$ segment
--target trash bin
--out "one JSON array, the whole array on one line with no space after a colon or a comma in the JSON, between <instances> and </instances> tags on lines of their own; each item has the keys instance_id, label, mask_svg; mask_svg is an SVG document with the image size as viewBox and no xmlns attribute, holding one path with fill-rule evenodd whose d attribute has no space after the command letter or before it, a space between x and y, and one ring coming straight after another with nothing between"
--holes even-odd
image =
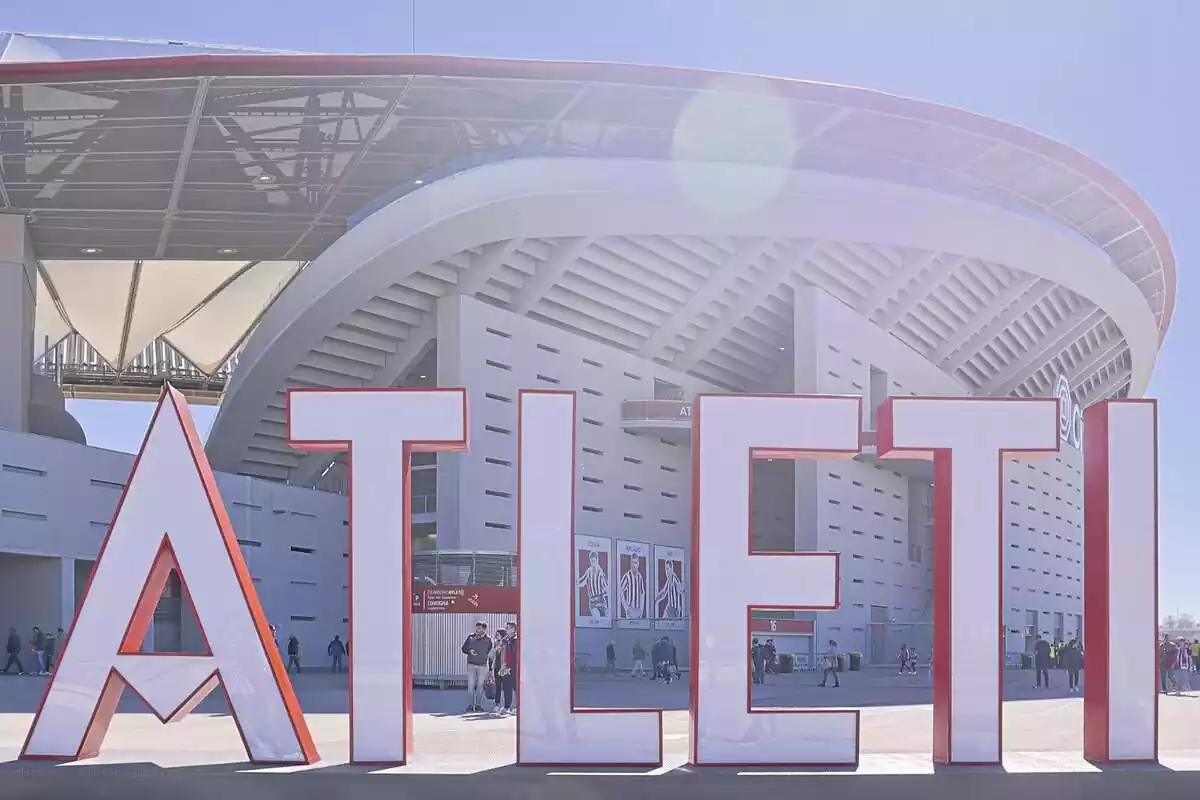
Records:
<instances>
[{"instance_id":1,"label":"trash bin","mask_svg":"<svg viewBox=\"0 0 1200 800\"><path fill-rule=\"evenodd\" d=\"M791 654L783 653L778 655L778 673L783 674L792 673L794 669L794 664L793 657Z\"/></svg>"},{"instance_id":2,"label":"trash bin","mask_svg":"<svg viewBox=\"0 0 1200 800\"><path fill-rule=\"evenodd\" d=\"M862 658L862 654L855 652L849 654L849 671L860 671Z\"/></svg>"},{"instance_id":3,"label":"trash bin","mask_svg":"<svg viewBox=\"0 0 1200 800\"><path fill-rule=\"evenodd\" d=\"M847 670L848 662L848 654L843 653L838 655L837 672L844 672Z\"/></svg>"},{"instance_id":4,"label":"trash bin","mask_svg":"<svg viewBox=\"0 0 1200 800\"><path fill-rule=\"evenodd\" d=\"M1021 670L1027 670L1032 669L1032 658L1030 654L1026 653L1021 653Z\"/></svg>"}]
</instances>

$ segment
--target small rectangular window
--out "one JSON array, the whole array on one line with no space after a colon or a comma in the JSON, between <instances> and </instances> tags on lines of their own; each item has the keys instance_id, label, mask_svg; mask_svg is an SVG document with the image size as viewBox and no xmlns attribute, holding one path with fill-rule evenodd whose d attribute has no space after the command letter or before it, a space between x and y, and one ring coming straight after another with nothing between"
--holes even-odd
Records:
<instances>
[{"instance_id":1,"label":"small rectangular window","mask_svg":"<svg viewBox=\"0 0 1200 800\"><path fill-rule=\"evenodd\" d=\"M642 519L643 515L635 513L629 512L624 512L623 515L625 518L634 519Z\"/></svg>"},{"instance_id":2,"label":"small rectangular window","mask_svg":"<svg viewBox=\"0 0 1200 800\"><path fill-rule=\"evenodd\" d=\"M120 490L125 488L125 484L119 482L96 479L92 479L88 482L93 486L111 489Z\"/></svg>"},{"instance_id":3,"label":"small rectangular window","mask_svg":"<svg viewBox=\"0 0 1200 800\"><path fill-rule=\"evenodd\" d=\"M512 497L511 493L503 491L497 490L487 489L485 491L485 495L490 496L502 498L510 498Z\"/></svg>"},{"instance_id":4,"label":"small rectangular window","mask_svg":"<svg viewBox=\"0 0 1200 800\"><path fill-rule=\"evenodd\" d=\"M603 426L604 423L598 420L592 418L586 417L581 417L582 421L586 424L598 427Z\"/></svg>"},{"instance_id":5,"label":"small rectangular window","mask_svg":"<svg viewBox=\"0 0 1200 800\"><path fill-rule=\"evenodd\" d=\"M624 376L633 380L641 381L641 376L625 371Z\"/></svg>"},{"instance_id":6,"label":"small rectangular window","mask_svg":"<svg viewBox=\"0 0 1200 800\"><path fill-rule=\"evenodd\" d=\"M245 547L258 548L262 548L262 542L254 540L242 539L238 539L237 541L239 545Z\"/></svg>"},{"instance_id":7,"label":"small rectangular window","mask_svg":"<svg viewBox=\"0 0 1200 800\"><path fill-rule=\"evenodd\" d=\"M502 395L491 393L485 393L485 398L492 400L505 403L511 403L512 399L508 397Z\"/></svg>"},{"instance_id":8,"label":"small rectangular window","mask_svg":"<svg viewBox=\"0 0 1200 800\"><path fill-rule=\"evenodd\" d=\"M291 580L290 583L292 585L315 586L318 584L314 581L304 580Z\"/></svg>"},{"instance_id":9,"label":"small rectangular window","mask_svg":"<svg viewBox=\"0 0 1200 800\"><path fill-rule=\"evenodd\" d=\"M239 507L246 508L252 510L263 510L263 506L251 503L244 502L234 500L236 501L231 501L231 505Z\"/></svg>"},{"instance_id":10,"label":"small rectangular window","mask_svg":"<svg viewBox=\"0 0 1200 800\"><path fill-rule=\"evenodd\" d=\"M538 343L537 348L541 350L555 354L559 354L560 350L559 349L546 344Z\"/></svg>"},{"instance_id":11,"label":"small rectangular window","mask_svg":"<svg viewBox=\"0 0 1200 800\"><path fill-rule=\"evenodd\" d=\"M679 496L677 493L666 491L661 491L660 494L663 497L670 499L675 499Z\"/></svg>"},{"instance_id":12,"label":"small rectangular window","mask_svg":"<svg viewBox=\"0 0 1200 800\"><path fill-rule=\"evenodd\" d=\"M293 552L303 554L314 554L315 550L314 548L295 546L291 546L290 549Z\"/></svg>"},{"instance_id":13,"label":"small rectangular window","mask_svg":"<svg viewBox=\"0 0 1200 800\"><path fill-rule=\"evenodd\" d=\"M485 425L485 431L506 435L511 435L511 430L509 429L491 425Z\"/></svg>"},{"instance_id":14,"label":"small rectangular window","mask_svg":"<svg viewBox=\"0 0 1200 800\"><path fill-rule=\"evenodd\" d=\"M669 466L665 465L661 465L660 470L671 473L677 473L679 469Z\"/></svg>"},{"instance_id":15,"label":"small rectangular window","mask_svg":"<svg viewBox=\"0 0 1200 800\"><path fill-rule=\"evenodd\" d=\"M503 338L508 339L512 338L512 334L504 331L489 327L486 327L485 330L487 333Z\"/></svg>"},{"instance_id":16,"label":"small rectangular window","mask_svg":"<svg viewBox=\"0 0 1200 800\"><path fill-rule=\"evenodd\" d=\"M597 397L603 397L603 392L591 388L585 387L582 389L582 393Z\"/></svg>"},{"instance_id":17,"label":"small rectangular window","mask_svg":"<svg viewBox=\"0 0 1200 800\"><path fill-rule=\"evenodd\" d=\"M316 616L301 615L291 615L289 620L296 622L316 622Z\"/></svg>"},{"instance_id":18,"label":"small rectangular window","mask_svg":"<svg viewBox=\"0 0 1200 800\"><path fill-rule=\"evenodd\" d=\"M832 478L833 479L840 480L841 476L838 474L830 472L829 474L828 472L828 477Z\"/></svg>"},{"instance_id":19,"label":"small rectangular window","mask_svg":"<svg viewBox=\"0 0 1200 800\"><path fill-rule=\"evenodd\" d=\"M582 452L592 455L603 456L604 452L600 450L593 448L587 447L583 447Z\"/></svg>"},{"instance_id":20,"label":"small rectangular window","mask_svg":"<svg viewBox=\"0 0 1200 800\"><path fill-rule=\"evenodd\" d=\"M25 512L16 510L4 509L0 511L0 516L7 518L30 520L31 521L43 521L47 520L47 515L38 513Z\"/></svg>"},{"instance_id":21,"label":"small rectangular window","mask_svg":"<svg viewBox=\"0 0 1200 800\"><path fill-rule=\"evenodd\" d=\"M512 366L501 362L495 361L489 359L485 361L488 366L506 371L512 371Z\"/></svg>"},{"instance_id":22,"label":"small rectangular window","mask_svg":"<svg viewBox=\"0 0 1200 800\"><path fill-rule=\"evenodd\" d=\"M626 490L632 491L639 492L643 491L643 488L639 486L627 484L624 484L623 487Z\"/></svg>"},{"instance_id":23,"label":"small rectangular window","mask_svg":"<svg viewBox=\"0 0 1200 800\"><path fill-rule=\"evenodd\" d=\"M485 462L490 464L507 467L511 467L511 461L506 460L492 457L485 457Z\"/></svg>"},{"instance_id":24,"label":"small rectangular window","mask_svg":"<svg viewBox=\"0 0 1200 800\"><path fill-rule=\"evenodd\" d=\"M596 477L590 476L583 476L582 479L585 482L595 484L602 484L605 482L601 479Z\"/></svg>"},{"instance_id":25,"label":"small rectangular window","mask_svg":"<svg viewBox=\"0 0 1200 800\"><path fill-rule=\"evenodd\" d=\"M512 526L509 524L491 521L485 522L485 527L493 529L507 530L511 530Z\"/></svg>"},{"instance_id":26,"label":"small rectangular window","mask_svg":"<svg viewBox=\"0 0 1200 800\"><path fill-rule=\"evenodd\" d=\"M852 480L852 485L856 486L861 487L864 485L861 481L856 480Z\"/></svg>"},{"instance_id":27,"label":"small rectangular window","mask_svg":"<svg viewBox=\"0 0 1200 800\"><path fill-rule=\"evenodd\" d=\"M602 513L604 508L586 505L585 505L582 506L582 510L594 513Z\"/></svg>"},{"instance_id":28,"label":"small rectangular window","mask_svg":"<svg viewBox=\"0 0 1200 800\"><path fill-rule=\"evenodd\" d=\"M660 522L667 525L676 525L678 521L665 518L660 518Z\"/></svg>"},{"instance_id":29,"label":"small rectangular window","mask_svg":"<svg viewBox=\"0 0 1200 800\"><path fill-rule=\"evenodd\" d=\"M644 462L640 459L632 456L626 456L622 458L626 462L633 464L641 464Z\"/></svg>"},{"instance_id":30,"label":"small rectangular window","mask_svg":"<svg viewBox=\"0 0 1200 800\"><path fill-rule=\"evenodd\" d=\"M561 381L559 379L548 376L541 374L536 375L537 380L554 385L558 385Z\"/></svg>"},{"instance_id":31,"label":"small rectangular window","mask_svg":"<svg viewBox=\"0 0 1200 800\"><path fill-rule=\"evenodd\" d=\"M40 477L46 476L46 470L9 464L0 465L0 471L12 473ZM95 485L96 481L91 481Z\"/></svg>"},{"instance_id":32,"label":"small rectangular window","mask_svg":"<svg viewBox=\"0 0 1200 800\"><path fill-rule=\"evenodd\" d=\"M601 368L605 365L599 362L585 357L582 360L583 363L587 365L599 368Z\"/></svg>"}]
</instances>

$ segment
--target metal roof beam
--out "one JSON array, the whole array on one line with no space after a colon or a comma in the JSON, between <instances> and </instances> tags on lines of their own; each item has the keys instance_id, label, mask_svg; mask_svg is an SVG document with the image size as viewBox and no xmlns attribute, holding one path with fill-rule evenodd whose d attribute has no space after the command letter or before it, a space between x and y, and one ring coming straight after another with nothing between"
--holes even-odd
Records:
<instances>
[{"instance_id":1,"label":"metal roof beam","mask_svg":"<svg viewBox=\"0 0 1200 800\"><path fill-rule=\"evenodd\" d=\"M955 350L953 354L945 358L940 365L945 372L952 374L978 353L985 345L1006 329L1038 303L1053 290L1054 284L1043 279L1035 281L1029 290L1018 297ZM936 363L938 359L930 359Z\"/></svg>"},{"instance_id":2,"label":"metal roof beam","mask_svg":"<svg viewBox=\"0 0 1200 800\"><path fill-rule=\"evenodd\" d=\"M569 268L573 266L592 243L593 238L589 236L570 237L556 246L552 254L530 277L526 278L511 303L511 310L518 315L523 315L533 308L537 303L563 276Z\"/></svg>"},{"instance_id":3,"label":"metal roof beam","mask_svg":"<svg viewBox=\"0 0 1200 800\"><path fill-rule=\"evenodd\" d=\"M483 252L479 255L471 254L471 266L464 276L460 274L457 285L451 293L471 297L483 289L490 278L519 246L524 239L512 239L489 243L482 248Z\"/></svg>"},{"instance_id":4,"label":"metal roof beam","mask_svg":"<svg viewBox=\"0 0 1200 800\"><path fill-rule=\"evenodd\" d=\"M785 253L780 254L752 286L710 326L681 353L677 355L672 364L673 368L685 373L689 371L725 338L728 333L756 308L792 274L797 271L797 265L804 261L817 244L816 240L805 240L796 244Z\"/></svg>"},{"instance_id":5,"label":"metal roof beam","mask_svg":"<svg viewBox=\"0 0 1200 800\"><path fill-rule=\"evenodd\" d=\"M154 258L162 258L166 249L174 223L180 197L185 180L200 123L202 118L208 91L212 78L203 77L198 80L192 109L178 161L171 192L165 212L158 242L154 254Z\"/></svg>"},{"instance_id":6,"label":"metal roof beam","mask_svg":"<svg viewBox=\"0 0 1200 800\"><path fill-rule=\"evenodd\" d=\"M1121 335L1115 335L1112 340L1100 343L1092 352L1086 356L1083 362L1066 376L1069 384L1073 387L1078 386L1104 366L1108 364L1128 348L1128 344Z\"/></svg>"},{"instance_id":7,"label":"metal roof beam","mask_svg":"<svg viewBox=\"0 0 1200 800\"><path fill-rule=\"evenodd\" d=\"M859 306L859 311L865 316L869 317L877 311L884 307L889 299L910 282L914 277L931 264L938 254L930 251L922 251L909 257L906 253L903 264L883 280Z\"/></svg>"},{"instance_id":8,"label":"metal roof beam","mask_svg":"<svg viewBox=\"0 0 1200 800\"><path fill-rule=\"evenodd\" d=\"M734 284L736 280L774 244L775 240L766 237L743 240L734 252L728 255L721 265L707 277L698 289L678 311L665 320L640 348L639 354L648 358L659 356L666 347L673 343L677 335L696 319L709 305Z\"/></svg>"},{"instance_id":9,"label":"metal roof beam","mask_svg":"<svg viewBox=\"0 0 1200 800\"><path fill-rule=\"evenodd\" d=\"M980 386L978 394L998 396L1007 395L1023 382L1030 372L1039 368L1105 318L1104 312L1097 308L1082 307L1053 329L1036 345L1036 349L1027 355L1022 356L1010 369Z\"/></svg>"},{"instance_id":10,"label":"metal roof beam","mask_svg":"<svg viewBox=\"0 0 1200 800\"><path fill-rule=\"evenodd\" d=\"M370 381L363 384L362 388L388 388L407 377L411 370L415 368L434 346L437 332L436 315L427 314L421 324L411 330L408 337L400 343L395 352L389 355L383 367L378 370ZM290 473L290 482L298 484L308 485L318 478L334 459L330 454L317 452L304 455Z\"/></svg>"},{"instance_id":11,"label":"metal roof beam","mask_svg":"<svg viewBox=\"0 0 1200 800\"><path fill-rule=\"evenodd\" d=\"M907 291L894 308L877 318L877 325L887 332L907 313L923 300L952 273L967 261L965 257L942 254L940 261L928 265L916 282L908 285ZM918 274L915 268L905 270L914 275Z\"/></svg>"},{"instance_id":12,"label":"metal roof beam","mask_svg":"<svg viewBox=\"0 0 1200 800\"><path fill-rule=\"evenodd\" d=\"M1132 368L1127 367L1122 369L1114 371L1113 375L1089 394L1082 404L1086 406L1112 396L1131 380Z\"/></svg>"},{"instance_id":13,"label":"metal roof beam","mask_svg":"<svg viewBox=\"0 0 1200 800\"><path fill-rule=\"evenodd\" d=\"M1037 278L1031 275L1027 275L1006 287L985 305L970 317L969 321L955 332L953 338L946 341L930 355L929 360L935 364L939 364L963 346L993 321L1007 308L1016 301L1037 282Z\"/></svg>"}]
</instances>

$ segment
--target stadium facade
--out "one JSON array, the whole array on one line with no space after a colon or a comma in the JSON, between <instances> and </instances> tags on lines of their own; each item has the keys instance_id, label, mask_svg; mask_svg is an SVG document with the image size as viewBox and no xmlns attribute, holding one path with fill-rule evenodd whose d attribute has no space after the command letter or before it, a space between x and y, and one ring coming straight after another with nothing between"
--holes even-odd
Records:
<instances>
[{"instance_id":1,"label":"stadium facade","mask_svg":"<svg viewBox=\"0 0 1200 800\"><path fill-rule=\"evenodd\" d=\"M1011 656L1030 649L1033 636L1067 640L1082 633L1082 466L1075 411L1106 397L1142 395L1173 312L1176 278L1170 243L1151 209L1111 172L1070 148L995 119L872 91L799 81L630 65L501 61L448 57L240 53L168 43L91 43L8 34L0 62L0 462L0 624L66 628L130 467L131 457L88 446L63 397L147 400L168 379L196 402L221 404L206 447L269 618L306 642L313 663L336 632L346 636L347 477L343 459L294 451L285 440L287 387L465 386L471 408L469 453L417 455L412 477L413 544L430 583L512 583L516 512L516 391L527 387L578 392L576 520L582 572L590 551L603 548L613 596L607 614L580 615L577 647L595 655L614 639L622 656L661 630L686 650L687 624L654 602L664 561L691 557L690 399L698 392L826 392L864 396L864 452L853 461L755 461L753 540L758 549L842 552L842 609L822 614L782 613L754 625L802 657L828 638L874 662L890 662L901 642L927 647L932 611L931 471L926 463L873 458L874 408L891 395L1064 396L1064 448L1056 456L1004 464L1005 635ZM650 557L648 615L622 619L618 549ZM148 647L188 646L186 599L165 597Z\"/></svg>"}]
</instances>

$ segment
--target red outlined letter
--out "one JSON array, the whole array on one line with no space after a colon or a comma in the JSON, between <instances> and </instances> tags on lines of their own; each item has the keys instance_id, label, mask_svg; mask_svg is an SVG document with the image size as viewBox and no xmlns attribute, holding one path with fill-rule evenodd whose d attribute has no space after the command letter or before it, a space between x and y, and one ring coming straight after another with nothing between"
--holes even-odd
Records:
<instances>
[{"instance_id":1,"label":"red outlined letter","mask_svg":"<svg viewBox=\"0 0 1200 800\"><path fill-rule=\"evenodd\" d=\"M934 478L934 761L949 764L999 764L1002 759L1001 705L1003 698L1003 606L1001 602L1003 559L1003 458L1012 454L1057 452L1059 445L1058 403L1055 399L898 397L887 400L878 411L877 451L880 457L933 458Z\"/></svg>"},{"instance_id":2,"label":"red outlined letter","mask_svg":"<svg viewBox=\"0 0 1200 800\"><path fill-rule=\"evenodd\" d=\"M80 611L20 755L26 759L67 760L94 757L98 752L125 685L140 695L164 723L181 720L219 684L224 688L231 712L252 761L264 763L313 763L318 757L246 567L184 398L170 387L165 387L92 573ZM138 654L171 567L175 566L194 607L207 647L199 654Z\"/></svg>"},{"instance_id":3,"label":"red outlined letter","mask_svg":"<svg viewBox=\"0 0 1200 800\"><path fill-rule=\"evenodd\" d=\"M518 511L518 549L521 601L521 617L518 701L517 764L533 766L662 766L662 711L650 709L576 709L574 702L575 581L574 577L575 397L574 392L522 390L519 394Z\"/></svg>"},{"instance_id":4,"label":"red outlined letter","mask_svg":"<svg viewBox=\"0 0 1200 800\"><path fill-rule=\"evenodd\" d=\"M1084 757L1094 762L1153 761L1157 759L1158 700L1157 637L1158 620L1157 407L1155 400L1105 400L1086 409L1084 434L1085 582L1084 619L1087 651L1084 708Z\"/></svg>"},{"instance_id":5,"label":"red outlined letter","mask_svg":"<svg viewBox=\"0 0 1200 800\"><path fill-rule=\"evenodd\" d=\"M393 389L288 390L287 397L287 436L289 444L300 450L348 453L350 641L353 649L349 672L351 762L359 764L405 764L412 748L411 577L410 461L412 451L461 451L467 448L467 402L465 389Z\"/></svg>"},{"instance_id":6,"label":"red outlined letter","mask_svg":"<svg viewBox=\"0 0 1200 800\"><path fill-rule=\"evenodd\" d=\"M851 458L860 451L861 398L832 396L700 396L693 407L693 539L691 699L693 763L701 765L857 765L859 712L837 709L751 710L748 662L749 619L752 608L793 609L835 609L839 603L839 554L814 552L756 553L750 551L751 467L752 458Z\"/></svg>"}]
</instances>

